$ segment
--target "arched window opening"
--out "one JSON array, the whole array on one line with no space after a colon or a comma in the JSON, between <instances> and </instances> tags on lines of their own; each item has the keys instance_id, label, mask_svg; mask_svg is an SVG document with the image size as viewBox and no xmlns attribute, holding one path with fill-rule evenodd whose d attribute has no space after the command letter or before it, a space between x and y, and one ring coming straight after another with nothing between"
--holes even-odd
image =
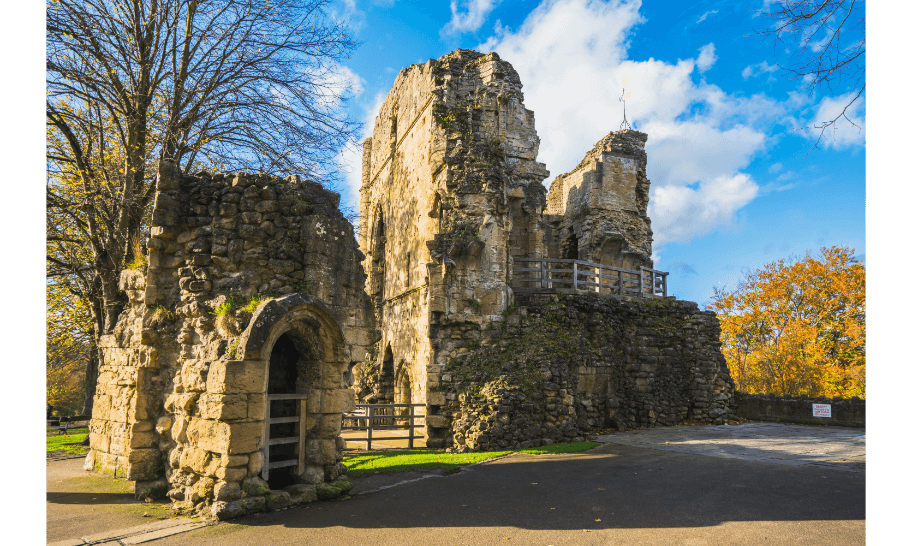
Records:
<instances>
[{"instance_id":1,"label":"arched window opening","mask_svg":"<svg viewBox=\"0 0 912 546\"><path fill-rule=\"evenodd\" d=\"M393 403L394 399L394 357L391 349L391 345L388 344L384 354L379 385L380 389L379 396L379 403Z\"/></svg>"},{"instance_id":2,"label":"arched window opening","mask_svg":"<svg viewBox=\"0 0 912 546\"><path fill-rule=\"evenodd\" d=\"M407 370L403 369L400 373L399 381L397 382L395 396L395 404L412 404L412 395L411 382ZM397 415L406 415L411 412L412 408L404 407L402 408L397 408Z\"/></svg>"},{"instance_id":3,"label":"arched window opening","mask_svg":"<svg viewBox=\"0 0 912 546\"><path fill-rule=\"evenodd\" d=\"M373 239L371 259L371 299L373 304L377 325L382 324L382 306L384 294L386 262L386 233L382 209L378 209L375 221Z\"/></svg>"}]
</instances>

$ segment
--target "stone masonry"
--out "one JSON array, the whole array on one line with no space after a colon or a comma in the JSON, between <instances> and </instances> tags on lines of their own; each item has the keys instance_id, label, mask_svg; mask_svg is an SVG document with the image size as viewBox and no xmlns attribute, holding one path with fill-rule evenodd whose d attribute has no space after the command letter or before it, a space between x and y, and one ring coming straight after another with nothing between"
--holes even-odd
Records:
<instances>
[{"instance_id":1,"label":"stone masonry","mask_svg":"<svg viewBox=\"0 0 912 546\"><path fill-rule=\"evenodd\" d=\"M112 335L105 336L86 466L137 481L138 495L169 495L180 509L225 518L341 494L350 487L342 460L341 415L353 409L355 401L420 404L415 413L424 414L428 447L464 451L522 447L585 438L601 427L629 428L675 424L685 420L721 424L731 417L732 384L719 347L719 323L712 312L700 312L694 303L665 298L570 294L514 293L514 258L572 258L634 270L652 267L645 134L633 130L608 133L574 170L556 178L548 192L542 183L550 174L537 157L539 142L533 113L523 105L522 85L516 71L496 54L459 50L400 72L375 121L373 136L364 142L359 232L338 211L339 195L296 176L183 174L168 160L160 163L145 267L123 272L120 287L130 300Z\"/></svg>"},{"instance_id":2,"label":"stone masonry","mask_svg":"<svg viewBox=\"0 0 912 546\"><path fill-rule=\"evenodd\" d=\"M341 413L353 409L350 366L363 358L367 344L368 304L363 292L364 277L352 226L338 211L339 195L294 176L284 180L265 176L183 175L168 161L160 163L146 268L123 271L120 288L129 296L129 305L118 321L114 334L102 337L104 364L100 371L90 432L91 449L85 467L137 481L137 494L169 495L182 509L227 517L313 498L346 470L341 462ZM261 477L265 461L266 397L271 394L306 394L305 465L271 471L268 485ZM270 460L296 457L298 445L287 444L270 448ZM297 415L295 403L272 402L272 417ZM272 425L270 437L294 435L296 425Z\"/></svg>"},{"instance_id":3,"label":"stone masonry","mask_svg":"<svg viewBox=\"0 0 912 546\"><path fill-rule=\"evenodd\" d=\"M363 363L355 367L355 387L359 401L426 404L427 446L471 449L500 446L500 442L461 443L455 440L481 423L464 420L479 413L462 406L470 393L502 399L496 376L467 369L456 381L461 360L453 355L485 349L465 344L490 341L489 330L504 331L497 343L509 346L528 333L502 328L506 316L529 316L528 302L513 293L513 257L578 259L633 270L652 266L645 143L648 135L630 130L610 133L590 150L576 169L555 179L548 192L542 182L550 173L537 159L539 141L532 112L523 105L522 83L513 67L496 55L461 49L437 59L401 70L375 121L373 136L364 142L359 237L371 306L370 348ZM523 379L533 382L538 399L562 415L560 422L578 421L574 400L619 404L612 411L601 409L590 426L646 426L676 423L687 416L705 422L726 421L731 384L718 344L718 323L712 314L699 314L694 303L653 310L677 325L679 313L693 314L706 329L680 331L676 346L637 342L638 336L623 340L605 334L592 337L598 352L625 352L624 364L561 361L558 354L539 354L536 370L557 366L560 373L579 374L579 367L625 376L618 384L641 384L652 376L665 387L661 399L612 396L601 379L592 395L583 397L578 384L560 386L553 395L538 371ZM639 303L622 301L601 312L640 321ZM541 425L515 437L523 442L549 439ZM655 368L655 359L675 361ZM541 414L531 420L543 423Z\"/></svg>"}]
</instances>

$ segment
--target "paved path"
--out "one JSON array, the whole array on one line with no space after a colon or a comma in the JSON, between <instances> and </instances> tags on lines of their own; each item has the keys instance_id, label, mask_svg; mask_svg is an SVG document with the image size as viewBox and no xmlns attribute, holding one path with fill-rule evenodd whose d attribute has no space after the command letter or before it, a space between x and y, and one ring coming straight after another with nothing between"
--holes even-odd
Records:
<instances>
[{"instance_id":1,"label":"paved path","mask_svg":"<svg viewBox=\"0 0 912 546\"><path fill-rule=\"evenodd\" d=\"M741 425L661 427L600 436L599 441L661 450L723 458L734 458L749 461L796 466L805 466L853 472L865 472L866 450L865 429L853 428L752 422Z\"/></svg>"},{"instance_id":2,"label":"paved path","mask_svg":"<svg viewBox=\"0 0 912 546\"><path fill-rule=\"evenodd\" d=\"M563 455L512 455L493 462L468 467L458 474L417 479L342 501L326 502L241 518L227 524L161 539L154 545L237 546L252 544L289 545L312 544L333 545L502 545L509 544L567 546L585 545L668 544L693 546L715 544L840 546L865 544L865 472L856 450L863 430L767 424L723 427L685 427L649 430L610 435L609 442L588 452ZM830 459L819 461L788 445L813 445ZM845 465L833 463L842 457L841 449L851 445ZM783 458L773 457L776 451L791 453ZM651 447L626 444L635 442L652 443ZM660 434L680 434L660 441Z\"/></svg>"}]
</instances>

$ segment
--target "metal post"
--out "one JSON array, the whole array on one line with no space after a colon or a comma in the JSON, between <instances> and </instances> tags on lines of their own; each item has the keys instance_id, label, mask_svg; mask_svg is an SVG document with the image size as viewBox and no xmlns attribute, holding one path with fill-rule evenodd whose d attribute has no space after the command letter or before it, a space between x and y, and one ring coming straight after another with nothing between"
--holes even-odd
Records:
<instances>
[{"instance_id":1,"label":"metal post","mask_svg":"<svg viewBox=\"0 0 912 546\"><path fill-rule=\"evenodd\" d=\"M546 280L546 261L542 260L538 263L540 263L541 277L541 287L544 288L548 288Z\"/></svg>"},{"instance_id":2,"label":"metal post","mask_svg":"<svg viewBox=\"0 0 912 546\"><path fill-rule=\"evenodd\" d=\"M618 271L618 294L621 296L625 295L624 294L624 280L623 275L624 275L623 271Z\"/></svg>"},{"instance_id":3,"label":"metal post","mask_svg":"<svg viewBox=\"0 0 912 546\"><path fill-rule=\"evenodd\" d=\"M372 436L373 418L372 420L373 414L373 407L369 405L368 410L368 421L367 428L368 426L367 433L368 431L367 438L367 451L371 450Z\"/></svg>"}]
</instances>

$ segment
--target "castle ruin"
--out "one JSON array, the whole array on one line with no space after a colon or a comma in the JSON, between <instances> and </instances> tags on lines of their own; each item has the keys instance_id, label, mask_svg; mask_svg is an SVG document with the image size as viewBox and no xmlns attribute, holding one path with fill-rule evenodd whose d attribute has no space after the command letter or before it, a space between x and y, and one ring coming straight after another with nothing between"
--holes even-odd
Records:
<instances>
[{"instance_id":1,"label":"castle ruin","mask_svg":"<svg viewBox=\"0 0 912 546\"><path fill-rule=\"evenodd\" d=\"M334 495L345 489L341 416L358 402L422 404L428 447L464 451L527 447L585 438L599 428L674 425L686 419L708 423L727 422L732 385L721 350L716 315L667 296L664 273L653 270L644 133L630 130L608 133L571 172L556 177L547 191L542 183L550 173L537 159L539 142L533 113L523 105L522 84L514 68L496 55L459 50L401 71L380 110L372 137L364 141L358 234L338 210L339 195L296 177L183 175L169 162L160 163L146 268L125 271L120 282L130 301L113 335L102 337L104 365L100 371L86 466L137 481L137 491L167 493L179 506L224 518ZM546 283L547 260L564 260L557 267ZM613 281L599 271L618 272Z\"/></svg>"}]
</instances>

